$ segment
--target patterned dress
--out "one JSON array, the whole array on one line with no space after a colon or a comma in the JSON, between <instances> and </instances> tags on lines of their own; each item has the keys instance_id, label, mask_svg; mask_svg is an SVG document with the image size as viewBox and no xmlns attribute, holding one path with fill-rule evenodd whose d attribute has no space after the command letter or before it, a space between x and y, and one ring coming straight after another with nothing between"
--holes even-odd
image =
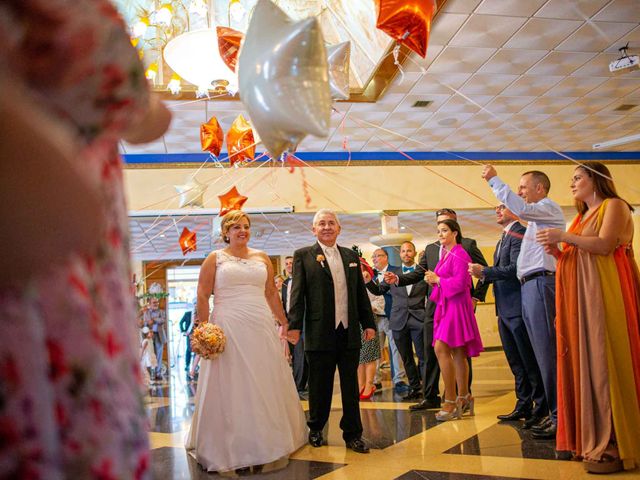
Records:
<instances>
[{"instance_id":1,"label":"patterned dress","mask_svg":"<svg viewBox=\"0 0 640 480\"><path fill-rule=\"evenodd\" d=\"M557 450L574 451L577 456L599 460L612 442L616 444L626 470L640 465L640 317L640 281L631 245L620 245L609 255L596 255L571 245L565 244L557 266L556 289L556 321L558 362L558 411ZM568 231L581 236L598 236L609 200L605 200L597 211L585 218L580 214L574 219ZM632 220L630 212L626 220L628 226Z\"/></svg>"},{"instance_id":2,"label":"patterned dress","mask_svg":"<svg viewBox=\"0 0 640 480\"><path fill-rule=\"evenodd\" d=\"M0 68L22 82L42 107L55 116L75 134L80 152L74 160L78 168L99 191L105 211L102 221L105 234L99 248L91 255L70 257L64 265L51 268L43 279L33 281L25 288L0 288L0 478L61 479L113 479L146 478L149 460L147 427L140 388L139 348L135 331L134 301L130 287L128 229L120 160L116 143L126 128L140 121L148 101L148 88L137 53L131 46L125 26L110 2L102 0L7 0L0 3Z\"/></svg>"}]
</instances>

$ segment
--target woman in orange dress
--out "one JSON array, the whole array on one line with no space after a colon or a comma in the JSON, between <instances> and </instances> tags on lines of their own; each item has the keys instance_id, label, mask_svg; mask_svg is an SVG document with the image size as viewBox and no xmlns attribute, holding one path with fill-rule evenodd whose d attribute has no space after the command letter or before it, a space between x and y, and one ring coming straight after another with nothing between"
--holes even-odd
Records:
<instances>
[{"instance_id":1,"label":"woman in orange dress","mask_svg":"<svg viewBox=\"0 0 640 480\"><path fill-rule=\"evenodd\" d=\"M633 234L632 206L618 196L609 171L604 164L594 162L575 169L571 187L578 213L567 232L549 228L538 233L538 240L558 257L556 280L556 321L558 364L558 425L556 441L558 450L570 451L583 460L586 470L595 473L606 473L635 468L640 461L640 346L639 323L640 283L631 245ZM555 245L563 243L561 252Z\"/></svg>"}]
</instances>

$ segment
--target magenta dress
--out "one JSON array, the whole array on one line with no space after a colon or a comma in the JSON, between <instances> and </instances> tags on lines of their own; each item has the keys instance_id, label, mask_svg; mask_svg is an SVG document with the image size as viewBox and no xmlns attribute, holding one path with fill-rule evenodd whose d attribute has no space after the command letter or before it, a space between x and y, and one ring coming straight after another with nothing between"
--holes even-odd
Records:
<instances>
[{"instance_id":1,"label":"magenta dress","mask_svg":"<svg viewBox=\"0 0 640 480\"><path fill-rule=\"evenodd\" d=\"M449 254L439 261L434 271L440 278L440 286L434 286L430 299L436 303L436 308L434 316L434 346L436 340L440 340L452 348L459 347L464 347L468 357L474 357L484 350L474 313L473 305L470 293L472 281L468 271L468 265L472 260L468 254L461 245L456 244Z\"/></svg>"}]
</instances>

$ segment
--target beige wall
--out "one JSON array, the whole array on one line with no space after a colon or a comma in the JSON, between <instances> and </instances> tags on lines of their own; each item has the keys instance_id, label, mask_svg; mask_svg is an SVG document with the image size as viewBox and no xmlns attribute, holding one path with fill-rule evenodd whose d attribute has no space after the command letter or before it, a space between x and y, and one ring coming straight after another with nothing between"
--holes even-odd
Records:
<instances>
[{"instance_id":1,"label":"beige wall","mask_svg":"<svg viewBox=\"0 0 640 480\"><path fill-rule=\"evenodd\" d=\"M469 163L462 165L429 167L434 171L475 194L475 196L448 182L421 166L329 166L304 168L314 208L306 207L299 168L293 173L282 167L271 167L228 169L205 168L196 175L198 180L209 185L205 197L205 207L218 208L218 196L234 185L249 198L245 206L251 208L273 206L293 205L297 212L311 211L323 207L352 212L386 210L427 210L439 208L444 201L459 208L486 208L495 204L495 200L489 188L480 176L481 166ZM178 209L178 196L172 185L185 183L188 177L195 173L195 169L174 168L170 169L127 169L124 173L130 209ZM551 198L562 205L573 204L568 186L574 165L528 164L498 166L499 175L510 185L516 186L521 172L534 168L542 170L550 176L552 183ZM640 169L635 165L615 165L610 167L621 195L634 204L640 204Z\"/></svg>"}]
</instances>

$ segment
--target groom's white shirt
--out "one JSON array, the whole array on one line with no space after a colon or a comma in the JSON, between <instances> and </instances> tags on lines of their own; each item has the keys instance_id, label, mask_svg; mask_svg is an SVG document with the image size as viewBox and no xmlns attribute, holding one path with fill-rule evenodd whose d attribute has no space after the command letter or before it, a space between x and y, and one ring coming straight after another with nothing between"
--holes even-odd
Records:
<instances>
[{"instance_id":1,"label":"groom's white shirt","mask_svg":"<svg viewBox=\"0 0 640 480\"><path fill-rule=\"evenodd\" d=\"M348 299L346 277L341 255L336 245L329 247L318 241L323 251L329 266L333 280L334 295L335 301L335 323L336 329L341 323L346 330L348 327Z\"/></svg>"}]
</instances>

